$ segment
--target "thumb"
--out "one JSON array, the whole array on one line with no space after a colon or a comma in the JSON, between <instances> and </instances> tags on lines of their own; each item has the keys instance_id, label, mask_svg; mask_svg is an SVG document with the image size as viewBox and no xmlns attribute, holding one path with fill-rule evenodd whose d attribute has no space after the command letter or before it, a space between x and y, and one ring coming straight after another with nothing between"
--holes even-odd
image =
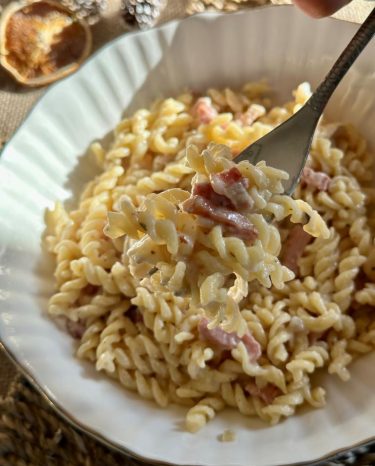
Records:
<instances>
[{"instance_id":1,"label":"thumb","mask_svg":"<svg viewBox=\"0 0 375 466\"><path fill-rule=\"evenodd\" d=\"M344 6L350 2L350 0L294 0L294 3L307 14L315 18L319 18L331 15Z\"/></svg>"}]
</instances>

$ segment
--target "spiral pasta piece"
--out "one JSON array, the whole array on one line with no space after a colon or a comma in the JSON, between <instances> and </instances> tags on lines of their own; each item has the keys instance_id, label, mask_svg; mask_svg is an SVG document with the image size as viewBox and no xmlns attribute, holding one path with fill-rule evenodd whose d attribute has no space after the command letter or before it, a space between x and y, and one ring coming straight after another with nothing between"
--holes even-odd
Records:
<instances>
[{"instance_id":1,"label":"spiral pasta piece","mask_svg":"<svg viewBox=\"0 0 375 466\"><path fill-rule=\"evenodd\" d=\"M333 296L334 301L338 304L343 311L347 310L350 304L352 294L355 288L354 280L359 272L359 268L366 261L365 257L360 255L358 248L353 248L346 254L344 256L341 260L338 267L339 271L338 275L335 279L334 284L335 292Z\"/></svg>"},{"instance_id":2,"label":"spiral pasta piece","mask_svg":"<svg viewBox=\"0 0 375 466\"><path fill-rule=\"evenodd\" d=\"M201 429L208 421L213 419L217 411L218 411L224 408L224 402L219 398L209 398L207 397L202 400L196 405L189 410L186 416L186 427L188 431L194 433Z\"/></svg>"},{"instance_id":3,"label":"spiral pasta piece","mask_svg":"<svg viewBox=\"0 0 375 466\"><path fill-rule=\"evenodd\" d=\"M363 289L355 293L355 300L359 303L364 305L375 306L375 284L373 283L367 283Z\"/></svg>"}]
</instances>

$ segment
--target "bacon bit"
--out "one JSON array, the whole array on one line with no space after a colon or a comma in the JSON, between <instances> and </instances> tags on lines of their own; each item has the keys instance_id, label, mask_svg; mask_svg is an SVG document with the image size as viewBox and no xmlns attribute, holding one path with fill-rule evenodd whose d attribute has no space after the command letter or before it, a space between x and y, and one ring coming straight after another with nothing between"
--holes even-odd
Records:
<instances>
[{"instance_id":1,"label":"bacon bit","mask_svg":"<svg viewBox=\"0 0 375 466\"><path fill-rule=\"evenodd\" d=\"M198 331L201 339L215 347L221 351L230 350L236 348L239 343L243 342L247 350L251 362L258 360L261 355L261 348L258 342L250 333L246 333L243 337L240 337L234 332L229 333L218 327L211 329L208 328L208 319L204 318L200 320L198 327Z\"/></svg>"},{"instance_id":2,"label":"bacon bit","mask_svg":"<svg viewBox=\"0 0 375 466\"><path fill-rule=\"evenodd\" d=\"M81 339L86 329L86 327L84 321L80 320L76 322L69 319L67 319L66 322L66 328L69 334L75 339Z\"/></svg>"},{"instance_id":3,"label":"bacon bit","mask_svg":"<svg viewBox=\"0 0 375 466\"><path fill-rule=\"evenodd\" d=\"M236 114L235 118L244 125L246 125L250 126L259 118L265 115L266 111L264 107L260 105L256 104L251 104L248 108L244 113L240 113Z\"/></svg>"},{"instance_id":4,"label":"bacon bit","mask_svg":"<svg viewBox=\"0 0 375 466\"><path fill-rule=\"evenodd\" d=\"M223 171L216 175L224 183L228 185L236 183L241 182L245 188L248 188L249 184L248 180L245 178L243 176L236 166L229 169L224 171ZM220 192L219 192L219 194L224 194Z\"/></svg>"},{"instance_id":5,"label":"bacon bit","mask_svg":"<svg viewBox=\"0 0 375 466\"><path fill-rule=\"evenodd\" d=\"M234 206L231 200L226 197L225 195L219 194L215 191L210 183L206 182L207 183L199 183L195 184L192 190L192 194L198 196L202 197L215 207L222 207L228 209L234 209Z\"/></svg>"},{"instance_id":6,"label":"bacon bit","mask_svg":"<svg viewBox=\"0 0 375 466\"><path fill-rule=\"evenodd\" d=\"M230 199L235 208L240 211L249 211L253 206L253 201L248 192L249 182L240 172L237 167L232 167L232 168L211 176L211 184L215 192L221 195L223 195Z\"/></svg>"},{"instance_id":7,"label":"bacon bit","mask_svg":"<svg viewBox=\"0 0 375 466\"><path fill-rule=\"evenodd\" d=\"M207 217L224 226L224 231L245 241L252 243L257 239L258 233L254 225L243 215L235 211L223 208L219 208L202 197L194 195L182 203L182 209L186 212L205 217Z\"/></svg>"},{"instance_id":8,"label":"bacon bit","mask_svg":"<svg viewBox=\"0 0 375 466\"><path fill-rule=\"evenodd\" d=\"M207 124L211 122L218 114L217 110L213 105L210 97L199 97L191 109L191 114L198 119L200 123Z\"/></svg>"},{"instance_id":9,"label":"bacon bit","mask_svg":"<svg viewBox=\"0 0 375 466\"><path fill-rule=\"evenodd\" d=\"M304 167L302 175L301 182L306 185L315 188L320 191L326 191L329 187L331 179L326 173L316 171L308 167Z\"/></svg>"},{"instance_id":10,"label":"bacon bit","mask_svg":"<svg viewBox=\"0 0 375 466\"><path fill-rule=\"evenodd\" d=\"M287 237L282 250L280 257L282 264L287 267L291 270L297 275L299 270L298 267L298 260L302 255L306 246L309 244L313 237L304 231L302 225L299 224L292 227Z\"/></svg>"},{"instance_id":11,"label":"bacon bit","mask_svg":"<svg viewBox=\"0 0 375 466\"><path fill-rule=\"evenodd\" d=\"M254 242L258 237L258 232L254 226L249 222L253 230L247 229L241 230L237 227L234 227L230 225L222 225L223 233L228 236L233 236L239 238L243 240L250 245L254 243Z\"/></svg>"},{"instance_id":12,"label":"bacon bit","mask_svg":"<svg viewBox=\"0 0 375 466\"><path fill-rule=\"evenodd\" d=\"M225 331L219 327L217 327L210 329L208 327L209 321L205 317L199 321L198 328L199 334L201 339L215 346L219 346L221 350L230 350L236 348L238 344L241 340L239 336L234 332L230 333Z\"/></svg>"},{"instance_id":13,"label":"bacon bit","mask_svg":"<svg viewBox=\"0 0 375 466\"><path fill-rule=\"evenodd\" d=\"M281 390L273 384L268 384L261 388L258 387L255 382L251 382L246 385L245 390L252 396L257 397L263 400L265 404L269 405L273 402L276 397L282 394Z\"/></svg>"},{"instance_id":14,"label":"bacon bit","mask_svg":"<svg viewBox=\"0 0 375 466\"><path fill-rule=\"evenodd\" d=\"M224 231L232 235L240 238L250 243L254 242L259 235L254 225L242 214L235 211L231 200L224 196L216 193L213 189L210 183L197 183L193 188L191 197L182 203L182 209L186 212L210 219L218 223L222 224Z\"/></svg>"},{"instance_id":15,"label":"bacon bit","mask_svg":"<svg viewBox=\"0 0 375 466\"><path fill-rule=\"evenodd\" d=\"M135 324L143 322L143 316L138 307L136 306L132 306L125 312L125 316L127 317Z\"/></svg>"}]
</instances>

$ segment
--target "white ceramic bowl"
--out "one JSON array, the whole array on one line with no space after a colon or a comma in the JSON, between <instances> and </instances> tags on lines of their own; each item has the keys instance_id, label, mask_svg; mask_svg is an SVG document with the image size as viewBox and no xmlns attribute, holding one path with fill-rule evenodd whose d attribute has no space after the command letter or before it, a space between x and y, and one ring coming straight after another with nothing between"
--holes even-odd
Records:
<instances>
[{"instance_id":1,"label":"white ceramic bowl","mask_svg":"<svg viewBox=\"0 0 375 466\"><path fill-rule=\"evenodd\" d=\"M44 227L44 211L58 199L65 200L77 194L93 173L93 168L82 155L91 141L102 137L112 129L122 114L148 104L156 97L173 95L184 88L203 89L215 85L235 86L250 80L266 77L278 91L281 100L289 98L291 90L301 81L308 80L316 86L358 26L329 19L317 21L309 19L291 7L271 7L230 15L208 14L169 24L147 32L126 35L105 47L77 73L52 87L39 102L3 152L0 163L0 330L2 344L64 416L85 431L113 446L144 458L178 464L224 466L265 466L311 461L337 450L349 447L375 435L375 377L370 377L375 363L375 353L352 365L352 380L345 384L332 377L327 377L328 403L324 410L306 410L274 427L270 427L232 411L222 413L197 435L183 431L184 408L174 407L163 410L131 393L73 357L73 343L45 314L47 300L53 291L52 262L42 249L41 237ZM372 42L343 82L329 105L328 114L335 119L354 122L374 144L375 92L374 62L375 46ZM237 433L236 443L220 443L215 438L228 426Z\"/></svg>"}]
</instances>

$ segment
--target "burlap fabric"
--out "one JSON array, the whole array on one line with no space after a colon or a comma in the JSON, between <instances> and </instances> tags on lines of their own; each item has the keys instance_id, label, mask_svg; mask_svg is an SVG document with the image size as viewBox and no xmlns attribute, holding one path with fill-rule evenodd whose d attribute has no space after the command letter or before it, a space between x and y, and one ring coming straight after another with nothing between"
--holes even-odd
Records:
<instances>
[{"instance_id":1,"label":"burlap fabric","mask_svg":"<svg viewBox=\"0 0 375 466\"><path fill-rule=\"evenodd\" d=\"M0 466L104 466L121 465L130 466L144 464L110 450L70 426L55 413L41 395L19 374L14 366L0 349ZM35 102L47 89L26 89L16 84L4 71L0 69L0 146L8 140L23 120ZM127 31L118 13L121 0L109 0L111 7L104 19L93 27L94 50L115 37ZM371 446L346 453L322 464L342 465L347 464L375 466L375 447ZM374 1L354 0L349 6L342 10L335 16L341 19L360 23L366 17L374 5ZM188 15L190 0L170 0L159 20L159 23ZM254 6L254 2L240 2L241 9ZM274 3L291 3L291 0L273 0ZM9 0L0 0L0 6L6 5Z\"/></svg>"}]
</instances>

